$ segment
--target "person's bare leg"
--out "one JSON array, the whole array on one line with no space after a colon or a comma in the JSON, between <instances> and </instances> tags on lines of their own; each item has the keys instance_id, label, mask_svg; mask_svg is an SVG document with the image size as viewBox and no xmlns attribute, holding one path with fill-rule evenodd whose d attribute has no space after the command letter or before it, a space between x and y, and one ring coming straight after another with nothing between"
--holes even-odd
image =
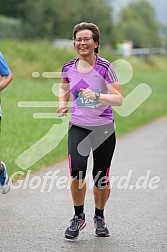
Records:
<instances>
[{"instance_id":1,"label":"person's bare leg","mask_svg":"<svg viewBox=\"0 0 167 252\"><path fill-rule=\"evenodd\" d=\"M85 179L81 180L78 180L71 178L71 187L70 185L71 193L72 197L74 206L77 206L84 205L86 190L86 184Z\"/></svg>"},{"instance_id":2,"label":"person's bare leg","mask_svg":"<svg viewBox=\"0 0 167 252\"><path fill-rule=\"evenodd\" d=\"M99 209L99 210L103 210L108 199L110 194L110 186L108 186L105 188L99 188L94 185L93 189L94 197L95 207Z\"/></svg>"}]
</instances>

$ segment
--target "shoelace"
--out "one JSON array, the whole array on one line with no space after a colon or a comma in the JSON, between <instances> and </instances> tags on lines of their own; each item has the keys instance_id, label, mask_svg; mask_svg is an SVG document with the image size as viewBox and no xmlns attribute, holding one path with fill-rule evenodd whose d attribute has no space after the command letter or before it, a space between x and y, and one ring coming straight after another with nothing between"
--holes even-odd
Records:
<instances>
[{"instance_id":1,"label":"shoelace","mask_svg":"<svg viewBox=\"0 0 167 252\"><path fill-rule=\"evenodd\" d=\"M97 229L104 229L105 227L105 223L103 219L103 218L98 217L96 221Z\"/></svg>"},{"instance_id":2,"label":"shoelace","mask_svg":"<svg viewBox=\"0 0 167 252\"><path fill-rule=\"evenodd\" d=\"M74 217L75 218L71 219L70 229L72 230L76 230L78 228L79 224L78 218Z\"/></svg>"}]
</instances>

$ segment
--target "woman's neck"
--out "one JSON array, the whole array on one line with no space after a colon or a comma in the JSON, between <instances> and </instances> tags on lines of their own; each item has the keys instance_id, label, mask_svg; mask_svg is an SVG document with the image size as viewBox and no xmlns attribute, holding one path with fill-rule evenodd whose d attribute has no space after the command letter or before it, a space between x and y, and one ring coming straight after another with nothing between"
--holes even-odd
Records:
<instances>
[{"instance_id":1,"label":"woman's neck","mask_svg":"<svg viewBox=\"0 0 167 252\"><path fill-rule=\"evenodd\" d=\"M89 58L83 57L79 57L79 60L77 66L78 71L84 72L88 72L91 71L94 66L96 62L96 55L91 56L93 57L87 57Z\"/></svg>"},{"instance_id":2,"label":"woman's neck","mask_svg":"<svg viewBox=\"0 0 167 252\"><path fill-rule=\"evenodd\" d=\"M80 56L79 58L79 62L81 63L81 65L85 66L83 65L87 66L86 65L94 66L96 62L96 55L94 54L88 57L84 57Z\"/></svg>"}]
</instances>

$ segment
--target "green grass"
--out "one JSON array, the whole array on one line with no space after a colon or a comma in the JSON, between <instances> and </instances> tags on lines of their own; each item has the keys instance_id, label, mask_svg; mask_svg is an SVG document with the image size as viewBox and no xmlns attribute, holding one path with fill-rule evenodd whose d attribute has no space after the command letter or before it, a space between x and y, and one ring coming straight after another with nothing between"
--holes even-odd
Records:
<instances>
[{"instance_id":1,"label":"green grass","mask_svg":"<svg viewBox=\"0 0 167 252\"><path fill-rule=\"evenodd\" d=\"M52 90L52 85L56 82L59 87L59 80L51 79L45 79L41 77L34 79L31 76L32 72L36 71L40 73L45 72L61 71L62 64L76 56L74 51L53 48L51 44L47 41L25 42L20 43L15 41L1 41L1 49L11 68L13 75L13 82L2 93L3 116L1 133L1 148L2 146L1 156L7 165L10 176L14 172L22 169L16 163L17 157L23 152L47 134L53 124L60 123L60 120L52 119L33 119L33 113L38 112L55 112L57 108L21 108L17 106L19 101L56 101L57 99ZM153 57L152 64L147 64L143 58L133 57L126 59L133 66L133 77L128 83L122 86L124 95L125 96L141 83L146 83L152 88L152 95L128 117L122 117L114 111L118 137L139 127L155 119L167 114L166 106L167 61L167 57ZM35 171L48 166L65 159L67 154L67 148L66 146L67 136L65 136L59 145L48 154L28 169ZM100 56L107 58L111 62L116 59L111 53L102 50Z\"/></svg>"}]
</instances>

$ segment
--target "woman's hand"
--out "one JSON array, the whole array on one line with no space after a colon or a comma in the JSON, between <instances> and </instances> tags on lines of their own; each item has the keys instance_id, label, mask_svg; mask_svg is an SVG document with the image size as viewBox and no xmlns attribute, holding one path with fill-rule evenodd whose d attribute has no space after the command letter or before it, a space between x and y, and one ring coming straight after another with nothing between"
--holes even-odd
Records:
<instances>
[{"instance_id":1,"label":"woman's hand","mask_svg":"<svg viewBox=\"0 0 167 252\"><path fill-rule=\"evenodd\" d=\"M87 99L93 100L97 99L96 98L95 92L88 88L84 89L81 88L80 91L79 96L82 96Z\"/></svg>"},{"instance_id":2,"label":"woman's hand","mask_svg":"<svg viewBox=\"0 0 167 252\"><path fill-rule=\"evenodd\" d=\"M67 116L68 110L65 106L64 108L58 108L56 112L57 116L60 117Z\"/></svg>"}]
</instances>

